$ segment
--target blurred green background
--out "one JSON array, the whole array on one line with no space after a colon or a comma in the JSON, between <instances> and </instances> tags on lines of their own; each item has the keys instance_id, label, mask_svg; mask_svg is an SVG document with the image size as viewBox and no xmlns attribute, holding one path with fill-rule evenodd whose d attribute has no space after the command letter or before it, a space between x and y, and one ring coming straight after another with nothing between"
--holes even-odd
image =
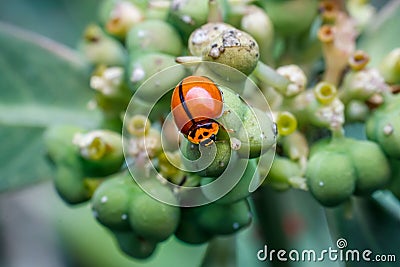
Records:
<instances>
[{"instance_id":1,"label":"blurred green background","mask_svg":"<svg viewBox=\"0 0 400 267\"><path fill-rule=\"evenodd\" d=\"M239 235L218 240L210 245L192 246L184 244L172 238L162 245L151 259L144 261L133 260L121 255L107 231L93 219L89 205L70 208L60 200L48 179L52 176L52 172L46 161L41 135L47 126L63 122L87 125L93 123L98 119L97 114L86 109L86 103L91 98L86 65L74 50L85 26L96 19L98 0L1 0L0 5L0 222L0 266L11 267L38 266L42 267L87 266L105 267L118 266L201 266L223 266L222 262L228 262L226 266L264 266L269 264L257 261L256 252L266 244L276 249L324 249L334 245L337 237L345 237L354 248L373 248L376 253L383 252L399 253L400 215L394 210L395 215L383 211L378 204L382 200L355 200L356 215L350 219L343 217L346 212L345 207L325 210L306 193L292 190L285 193L278 193L265 189L259 190L254 196L255 207L260 215L249 229L242 231ZM378 58L399 43L399 10L398 5L394 16L369 32L361 44ZM290 266L343 266L343 263L327 262L323 263L297 262ZM208 262L213 253L220 253L221 262ZM359 128L353 128L350 133L356 134L361 132ZM388 1L372 1L379 6ZM284 263L277 263L273 266L288 266ZM381 266L399 266L387 263Z\"/></svg>"}]
</instances>

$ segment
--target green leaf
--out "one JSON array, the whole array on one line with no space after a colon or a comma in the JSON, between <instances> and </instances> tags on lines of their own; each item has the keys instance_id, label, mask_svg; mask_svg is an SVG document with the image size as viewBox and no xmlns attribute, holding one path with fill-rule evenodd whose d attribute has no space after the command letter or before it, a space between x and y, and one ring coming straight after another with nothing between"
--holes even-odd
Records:
<instances>
[{"instance_id":1,"label":"green leaf","mask_svg":"<svg viewBox=\"0 0 400 267\"><path fill-rule=\"evenodd\" d=\"M359 48L365 50L370 55L371 61L371 65L377 66L386 55L393 49L400 46L400 1L396 0L392 0L382 8L379 12L371 21L359 42Z\"/></svg>"},{"instance_id":2,"label":"green leaf","mask_svg":"<svg viewBox=\"0 0 400 267\"><path fill-rule=\"evenodd\" d=\"M0 3L0 20L29 30L35 32L72 47L75 47L87 24L96 20L97 12L97 7L100 1L98 0L73 1L69 0L17 0L2 0Z\"/></svg>"},{"instance_id":3,"label":"green leaf","mask_svg":"<svg viewBox=\"0 0 400 267\"><path fill-rule=\"evenodd\" d=\"M87 103L92 98L92 93L88 86L87 67L84 61L73 51L47 38L11 25L0 22L0 71L1 75L0 90L0 145L1 149L0 158L0 191L17 187L52 177L52 171L45 158L42 134L46 127L57 124L74 124L89 127L96 125L99 119L97 112L87 110Z\"/></svg>"}]
</instances>

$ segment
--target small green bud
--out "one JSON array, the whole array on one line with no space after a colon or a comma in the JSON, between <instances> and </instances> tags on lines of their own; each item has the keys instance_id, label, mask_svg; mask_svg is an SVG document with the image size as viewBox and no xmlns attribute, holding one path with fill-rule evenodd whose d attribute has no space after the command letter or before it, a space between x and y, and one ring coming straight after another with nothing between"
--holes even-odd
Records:
<instances>
[{"instance_id":1,"label":"small green bud","mask_svg":"<svg viewBox=\"0 0 400 267\"><path fill-rule=\"evenodd\" d=\"M71 204L78 204L86 201L90 198L90 194L85 186L83 182L83 175L79 165L74 168L73 164L68 166L61 164L57 166L57 167L54 179L54 185L56 190L58 194L66 203Z\"/></svg>"},{"instance_id":2,"label":"small green bud","mask_svg":"<svg viewBox=\"0 0 400 267\"><path fill-rule=\"evenodd\" d=\"M129 205L132 194L140 194L140 190L128 173L123 173L111 177L102 183L96 190L92 199L92 208L94 216L99 222L110 229L121 230L126 230L130 229L128 217Z\"/></svg>"},{"instance_id":3,"label":"small green bud","mask_svg":"<svg viewBox=\"0 0 400 267\"><path fill-rule=\"evenodd\" d=\"M202 56L203 50L207 49L213 41L214 40L225 31L235 29L234 27L228 24L220 22L213 23L208 23L203 25L192 32L189 38L188 44L188 48L192 56Z\"/></svg>"},{"instance_id":4,"label":"small green bud","mask_svg":"<svg viewBox=\"0 0 400 267\"><path fill-rule=\"evenodd\" d=\"M197 28L206 23L208 18L209 8L208 4L209 0L173 0L171 4L169 18L169 22L177 28L185 40L187 40L190 34Z\"/></svg>"},{"instance_id":5,"label":"small green bud","mask_svg":"<svg viewBox=\"0 0 400 267\"><path fill-rule=\"evenodd\" d=\"M246 75L248 75L256 68L259 57L259 48L257 42L248 34L242 31L235 29L230 29L224 31L216 38L203 50L202 55L203 59L207 61L215 62L227 65L240 71Z\"/></svg>"},{"instance_id":6,"label":"small green bud","mask_svg":"<svg viewBox=\"0 0 400 267\"><path fill-rule=\"evenodd\" d=\"M274 30L272 22L269 17L264 10L254 5L246 7L246 14L242 17L240 25L241 29L249 34L254 37L260 47L260 57L262 61L266 62L272 58L272 47L274 39Z\"/></svg>"},{"instance_id":7,"label":"small green bud","mask_svg":"<svg viewBox=\"0 0 400 267\"><path fill-rule=\"evenodd\" d=\"M354 121L361 122L365 122L367 118L369 115L370 111L366 103L362 101L356 100L352 100L347 104L345 112L346 122L356 122Z\"/></svg>"},{"instance_id":8,"label":"small green bud","mask_svg":"<svg viewBox=\"0 0 400 267\"><path fill-rule=\"evenodd\" d=\"M130 1L118 1L112 0L110 1L104 1L100 7L100 18L105 25L106 31L113 35L124 39L126 35L130 28L142 21L144 18L143 12L140 8Z\"/></svg>"},{"instance_id":9,"label":"small green bud","mask_svg":"<svg viewBox=\"0 0 400 267\"><path fill-rule=\"evenodd\" d=\"M156 248L157 244L156 242L150 241L139 236L131 231L114 231L113 234L114 234L119 247L123 253L124 252L127 255L137 259L145 259L150 257L154 252Z\"/></svg>"},{"instance_id":10,"label":"small green bud","mask_svg":"<svg viewBox=\"0 0 400 267\"><path fill-rule=\"evenodd\" d=\"M190 142L185 138L182 142L181 146L183 156L189 160L183 160L184 166L190 170L199 169L200 166L197 166L198 160L205 159L212 159L210 163L206 168L196 172L198 175L206 177L218 177L224 172L227 167L231 157L231 146L228 140L215 141L212 145L205 147L201 147Z\"/></svg>"},{"instance_id":11,"label":"small green bud","mask_svg":"<svg viewBox=\"0 0 400 267\"><path fill-rule=\"evenodd\" d=\"M396 111L388 112L389 111L373 116L367 121L367 134L368 138L378 143L386 154L391 157L398 159L400 159L400 119L399 121L400 112Z\"/></svg>"},{"instance_id":12,"label":"small green bud","mask_svg":"<svg viewBox=\"0 0 400 267\"><path fill-rule=\"evenodd\" d=\"M115 132L107 130L96 130L87 133L75 135L73 141L79 149L79 153L83 160L83 166L86 173L91 176L103 176L112 174L120 169L124 161L122 142L122 136Z\"/></svg>"},{"instance_id":13,"label":"small green bud","mask_svg":"<svg viewBox=\"0 0 400 267\"><path fill-rule=\"evenodd\" d=\"M90 87L96 91L95 100L95 107L100 108L104 116L108 119L114 119L121 122L120 118L120 114L125 111L131 97L131 92L127 84L124 79L125 70L121 67L112 67L108 68L104 65L100 65L95 71L91 77L90 82Z\"/></svg>"},{"instance_id":14,"label":"small green bud","mask_svg":"<svg viewBox=\"0 0 400 267\"><path fill-rule=\"evenodd\" d=\"M202 207L195 207L193 208L181 208L181 215L182 215L180 220L179 225L174 235L180 240L186 243L191 244L201 244L209 241L213 236L212 234L207 232L200 227L197 220L198 212Z\"/></svg>"},{"instance_id":15,"label":"small green bud","mask_svg":"<svg viewBox=\"0 0 400 267\"><path fill-rule=\"evenodd\" d=\"M388 161L385 156L383 152L377 144L369 141L364 141L354 140L349 148L349 155L352 160L354 166L356 171L357 177L355 193L357 195L368 195L375 191L384 187L388 183L390 176L390 169Z\"/></svg>"},{"instance_id":16,"label":"small green bud","mask_svg":"<svg viewBox=\"0 0 400 267\"><path fill-rule=\"evenodd\" d=\"M128 67L128 73L129 85L132 91L137 91L137 94L135 95L147 103L156 103L160 97L169 92L173 88L185 77L186 73L184 66L176 64L174 57L166 54L158 53L149 53L138 57L131 55L130 61ZM158 75L149 80L146 80L156 73L158 73ZM136 90L142 85L141 89L138 91ZM173 66L173 68L168 68Z\"/></svg>"},{"instance_id":17,"label":"small green bud","mask_svg":"<svg viewBox=\"0 0 400 267\"><path fill-rule=\"evenodd\" d=\"M76 134L82 133L84 130L80 128L75 126L63 125L57 125L47 129L44 135L44 140L48 155L52 161L56 164L64 164L68 165L75 164L77 159L78 152L78 148L74 144L72 140Z\"/></svg>"},{"instance_id":18,"label":"small green bud","mask_svg":"<svg viewBox=\"0 0 400 267\"><path fill-rule=\"evenodd\" d=\"M240 179L234 187L225 195L222 198L218 199L216 203L223 204L228 204L233 203L246 198L250 195L249 187L253 179L258 181L259 175L257 171L257 163L255 159L251 160L246 160L242 159L241 161L243 162L247 161L247 164L243 174ZM220 195L221 189L219 186L213 186L209 188L207 187L202 187L202 192L203 190L204 195L210 199L214 199ZM242 164L237 163L236 166L239 166L237 172L234 168L231 173L234 175L241 171ZM205 184L211 182L210 180L203 179L201 184Z\"/></svg>"},{"instance_id":19,"label":"small green bud","mask_svg":"<svg viewBox=\"0 0 400 267\"><path fill-rule=\"evenodd\" d=\"M205 206L200 206L198 213L198 223L201 228L208 232L212 234L221 235L227 235L232 234L247 226L251 224L252 218L252 214L247 200L243 200L232 204L224 205L215 203L209 204Z\"/></svg>"},{"instance_id":20,"label":"small green bud","mask_svg":"<svg viewBox=\"0 0 400 267\"><path fill-rule=\"evenodd\" d=\"M278 68L276 71L278 74L286 78L289 82L287 86L283 88L283 90L279 88L276 88L283 96L288 97L293 97L299 94L305 90L307 83L307 78L305 74L301 68L299 66L295 65L286 65Z\"/></svg>"},{"instance_id":21,"label":"small green bud","mask_svg":"<svg viewBox=\"0 0 400 267\"><path fill-rule=\"evenodd\" d=\"M178 226L180 215L180 209L177 207L168 205L153 198L145 193L141 193L132 196L130 203L128 216L130 225L135 232L146 239L158 242L165 240L174 233ZM151 194L164 199L167 198L176 203L177 205L177 201L173 193L166 187L157 183L151 184Z\"/></svg>"},{"instance_id":22,"label":"small green bud","mask_svg":"<svg viewBox=\"0 0 400 267\"><path fill-rule=\"evenodd\" d=\"M95 25L89 25L86 29L84 33L83 39L79 45L79 50L91 64L97 65L104 64L108 66L123 66L125 63L126 53L125 49L122 44L117 41L117 40L106 34L103 31L99 26Z\"/></svg>"},{"instance_id":23,"label":"small green bud","mask_svg":"<svg viewBox=\"0 0 400 267\"><path fill-rule=\"evenodd\" d=\"M161 20L147 20L136 25L129 30L126 41L126 45L128 50L131 55L138 54L145 52L156 52L168 54L174 56L181 55L182 51L182 44L181 39L177 31L170 25L168 23Z\"/></svg>"},{"instance_id":24,"label":"small green bud","mask_svg":"<svg viewBox=\"0 0 400 267\"><path fill-rule=\"evenodd\" d=\"M396 197L400 200L400 160L390 159L389 159L391 170L391 181L389 185L389 188Z\"/></svg>"},{"instance_id":25,"label":"small green bud","mask_svg":"<svg viewBox=\"0 0 400 267\"><path fill-rule=\"evenodd\" d=\"M378 71L379 70L372 68L356 71L352 71L347 73L344 78L339 96L342 101L346 104L351 100L358 100L365 101L375 94L380 94L389 90L389 86L385 83L384 79Z\"/></svg>"},{"instance_id":26,"label":"small green bud","mask_svg":"<svg viewBox=\"0 0 400 267\"><path fill-rule=\"evenodd\" d=\"M339 152L327 151L321 151L312 155L307 165L306 173L305 175L307 179L308 188L317 201L321 203L322 205L330 207L338 205L348 199L354 192L356 185L356 172L348 155Z\"/></svg>"},{"instance_id":27,"label":"small green bud","mask_svg":"<svg viewBox=\"0 0 400 267\"><path fill-rule=\"evenodd\" d=\"M291 160L295 161L308 158L309 152L309 148L308 143L304 135L300 131L296 131L291 134L282 138L281 141L284 154L288 156Z\"/></svg>"},{"instance_id":28,"label":"small green bud","mask_svg":"<svg viewBox=\"0 0 400 267\"><path fill-rule=\"evenodd\" d=\"M248 105L247 111L244 116L242 128L236 133L233 133L233 136L237 138L240 142L239 148L234 150L243 158L254 158L258 157L266 152L271 149L274 145L276 141L276 126L272 119L266 111L263 111L257 108L250 108Z\"/></svg>"},{"instance_id":29,"label":"small green bud","mask_svg":"<svg viewBox=\"0 0 400 267\"><path fill-rule=\"evenodd\" d=\"M291 187L290 179L294 177L301 177L301 170L299 164L298 164L287 158L278 156L275 156L274 160L270 169L267 177L264 183L269 185L276 190L282 191L290 189Z\"/></svg>"},{"instance_id":30,"label":"small green bud","mask_svg":"<svg viewBox=\"0 0 400 267\"><path fill-rule=\"evenodd\" d=\"M392 50L383 60L380 65L379 69L383 76L386 82L392 84L396 84L400 83L400 48L395 48L397 49Z\"/></svg>"},{"instance_id":31,"label":"small green bud","mask_svg":"<svg viewBox=\"0 0 400 267\"><path fill-rule=\"evenodd\" d=\"M302 1L290 0L284 1L270 0L268 1L263 1L263 5L274 26L277 33L278 34L288 37L298 36L303 33L307 31L310 27L313 21L317 15L318 5L318 0L308 0ZM297 16L294 14L301 14L301 16Z\"/></svg>"}]
</instances>

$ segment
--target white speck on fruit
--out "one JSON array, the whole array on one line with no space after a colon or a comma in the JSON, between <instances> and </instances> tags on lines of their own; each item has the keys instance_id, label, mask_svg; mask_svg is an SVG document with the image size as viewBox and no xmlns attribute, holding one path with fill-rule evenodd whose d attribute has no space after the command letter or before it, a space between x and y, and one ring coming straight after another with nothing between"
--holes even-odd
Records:
<instances>
[{"instance_id":1,"label":"white speck on fruit","mask_svg":"<svg viewBox=\"0 0 400 267\"><path fill-rule=\"evenodd\" d=\"M140 67L136 67L138 68L134 68L134 71L133 69L132 74L130 78L131 82L135 82L134 83L139 81L145 78L145 71Z\"/></svg>"},{"instance_id":2,"label":"white speck on fruit","mask_svg":"<svg viewBox=\"0 0 400 267\"><path fill-rule=\"evenodd\" d=\"M320 187L324 186L324 182L320 181L319 184Z\"/></svg>"},{"instance_id":3,"label":"white speck on fruit","mask_svg":"<svg viewBox=\"0 0 400 267\"><path fill-rule=\"evenodd\" d=\"M185 23L188 24L193 24L193 20L190 16L186 15L182 15L184 16L181 16L181 20Z\"/></svg>"},{"instance_id":4,"label":"white speck on fruit","mask_svg":"<svg viewBox=\"0 0 400 267\"><path fill-rule=\"evenodd\" d=\"M127 218L127 214L122 214L121 217L122 220L126 220Z\"/></svg>"},{"instance_id":5,"label":"white speck on fruit","mask_svg":"<svg viewBox=\"0 0 400 267\"><path fill-rule=\"evenodd\" d=\"M107 196L103 196L100 201L102 202L100 203L104 203L103 204L107 202L108 201L108 197Z\"/></svg>"},{"instance_id":6,"label":"white speck on fruit","mask_svg":"<svg viewBox=\"0 0 400 267\"><path fill-rule=\"evenodd\" d=\"M238 139L233 137L232 139L231 137L231 148L234 150L239 150L241 146L241 141Z\"/></svg>"},{"instance_id":7,"label":"white speck on fruit","mask_svg":"<svg viewBox=\"0 0 400 267\"><path fill-rule=\"evenodd\" d=\"M390 124L386 124L388 125L385 125L383 129L383 133L387 136L391 135L393 133L394 129L392 125Z\"/></svg>"}]
</instances>

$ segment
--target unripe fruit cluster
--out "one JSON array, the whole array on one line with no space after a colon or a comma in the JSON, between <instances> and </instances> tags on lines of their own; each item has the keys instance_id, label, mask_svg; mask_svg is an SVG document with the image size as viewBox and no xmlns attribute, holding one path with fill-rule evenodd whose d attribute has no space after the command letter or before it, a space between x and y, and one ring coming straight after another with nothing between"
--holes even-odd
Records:
<instances>
[{"instance_id":1,"label":"unripe fruit cluster","mask_svg":"<svg viewBox=\"0 0 400 267\"><path fill-rule=\"evenodd\" d=\"M306 172L307 183L310 191L317 200L324 206L335 206L349 199L350 195L368 195L375 191L384 187L389 181L391 171L388 160L383 152L377 144L369 141L363 141L346 138L341 138L332 140L326 139L314 144L311 149L311 153Z\"/></svg>"},{"instance_id":2,"label":"unripe fruit cluster","mask_svg":"<svg viewBox=\"0 0 400 267\"><path fill-rule=\"evenodd\" d=\"M253 219L249 201L251 184L269 175L264 184L279 190L293 188L308 190L319 203L328 207L339 205L353 196L366 196L388 185L395 195L400 196L400 97L385 91L392 85L399 87L399 50L395 49L384 60L380 68L382 75L375 69L365 69L369 56L359 51L349 59L350 70L340 79L327 76L321 81L310 76L312 62L293 53L298 44L300 50L315 59L329 46L334 63L341 65L335 71L345 70L349 50L335 50L334 26L340 22L336 20L341 13L336 6L325 6L327 1L312 0L277 0L259 1L257 6L252 1L196 0L150 1L146 0L104 0L100 7L98 25L89 25L85 31L79 49L93 68L90 85L95 91L94 104L102 113L102 121L95 131L71 126L59 126L49 129L46 134L46 144L49 157L55 164L55 187L61 198L69 204L76 204L91 200L94 217L113 234L121 250L132 257L142 259L150 257L160 243L173 236L188 244L200 244L220 235L233 234L249 225ZM169 120L172 90L188 75L205 76L213 81L223 96L224 111L219 118L212 118L220 127L215 141L209 147L193 143L177 130L173 120ZM202 195L212 203L194 207L179 207L179 194L167 186L168 182L179 186L201 187ZM366 121L367 142L343 137L342 129L348 118ZM228 193L220 197L221 188L205 186L214 182L227 170L229 165L233 174L240 173L239 181ZM207 167L197 171L190 171L200 157L209 158L215 151L215 156ZM259 94L254 91L243 93L230 87L243 86L251 80ZM343 48L353 47L351 29L346 28ZM321 48L315 30L322 22L323 43ZM136 182L147 176L146 187L152 192L146 192ZM132 165L140 170L134 177L125 169ZM368 107L375 96L381 106L375 109ZM305 71L292 63L286 65L289 58L305 66ZM124 158L121 131L127 144ZM272 157L277 142L278 154L271 165ZM269 105L264 106L266 97L274 113L269 117ZM169 205L151 196L168 199ZM323 139L329 130L333 138ZM330 60L326 60L327 69L332 68ZM265 63L278 66L276 70ZM309 81L311 89L306 91ZM154 108L147 114L149 106Z\"/></svg>"}]
</instances>

